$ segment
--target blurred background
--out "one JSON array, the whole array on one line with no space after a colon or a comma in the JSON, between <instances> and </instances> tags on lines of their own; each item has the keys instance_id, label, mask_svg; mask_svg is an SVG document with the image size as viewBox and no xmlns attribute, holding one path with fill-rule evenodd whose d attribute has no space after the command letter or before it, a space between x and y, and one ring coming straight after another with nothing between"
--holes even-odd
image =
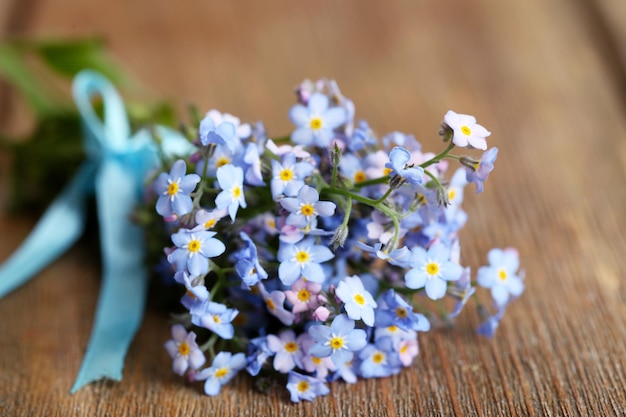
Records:
<instances>
[{"instance_id":1,"label":"blurred background","mask_svg":"<svg viewBox=\"0 0 626 417\"><path fill-rule=\"evenodd\" d=\"M469 189L464 207L471 218L461 238L463 262L477 269L491 247L517 246L527 273L527 292L511 309L493 343L472 334L479 318L471 314L460 320L455 331L443 330L420 339L422 361L418 360L413 371L385 381L333 386L334 398L319 400L313 408L284 408L283 400L248 394L248 380L236 384L237 399L224 393L213 402L216 412L233 413L242 400L251 414L304 412L339 414L340 407L364 404L370 415L441 414L532 415L613 415L626 408L626 399L618 388L626 384L625 370L626 294L624 279L626 186L626 2L620 0L438 1L222 1L190 0L185 2L126 0L3 0L0 4L1 39L99 39L121 75L120 88L128 102L168 102L181 120L190 102L203 111L215 108L250 122L263 120L270 136L282 136L293 128L286 114L294 101L294 90L303 79L333 78L356 106L356 119L366 119L379 136L395 130L414 134L427 150L440 150L439 125L447 109L472 114L493 133L488 143L501 149L495 169L481 196ZM35 400L21 389L43 394L50 385L54 391L35 398L54 404L40 409L62 414L70 404L89 410L115 410L101 405L102 395L149 414L161 403L193 415L210 401L171 377L162 343L169 334L162 316L149 316L129 354L128 367L121 385L95 385L68 399L66 395L88 336L97 290L97 269L80 260L72 257L48 269L46 281L41 277L0 303L3 314L25 315L35 299L44 299L33 314L44 315L44 308L58 308L60 314L45 325L27 324L24 319L0 324L0 347L15 339L32 347L5 357L2 369L19 376L14 385L0 377L0 406L15 394L24 405ZM0 131L22 138L33 126L33 111L7 82L0 83ZM6 258L26 234L34 219L4 215L1 225L0 259ZM32 346L24 342L51 326L71 344L60 360L68 369L59 369L46 363L45 351L60 355L58 342L45 336ZM53 285L63 285L84 296L80 302L72 301ZM5 201L9 159L4 154L0 171ZM31 375L33 356L45 370L39 380ZM79 314L79 323L69 322L61 314ZM94 278L87 282L71 276L85 272ZM188 401L184 406L174 402L175 395ZM60 81L56 87L62 91L69 85Z\"/></svg>"}]
</instances>

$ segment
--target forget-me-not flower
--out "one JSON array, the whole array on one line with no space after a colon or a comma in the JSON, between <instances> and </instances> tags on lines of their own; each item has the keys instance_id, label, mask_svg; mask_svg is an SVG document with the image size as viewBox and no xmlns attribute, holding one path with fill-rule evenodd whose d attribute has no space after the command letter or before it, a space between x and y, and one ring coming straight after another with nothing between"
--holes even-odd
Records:
<instances>
[{"instance_id":1,"label":"forget-me-not flower","mask_svg":"<svg viewBox=\"0 0 626 417\"><path fill-rule=\"evenodd\" d=\"M292 244L281 242L278 253L278 260L280 263L278 271L279 277L283 284L289 286L294 283L297 279L303 277L310 281L321 283L325 282L325 275L320 263L333 259L334 255L328 247L321 245L316 245L313 237L303 239L299 243Z\"/></svg>"},{"instance_id":2,"label":"forget-me-not flower","mask_svg":"<svg viewBox=\"0 0 626 417\"><path fill-rule=\"evenodd\" d=\"M334 135L333 131L346 122L347 117L347 113L345 109L341 107L333 107L329 108L329 100L326 95L319 93L315 93L311 95L306 107L302 104L298 104L292 107L289 113L290 119L297 127L291 136L293 142L297 144L308 145L312 145L320 147L328 147Z\"/></svg>"},{"instance_id":3,"label":"forget-me-not flower","mask_svg":"<svg viewBox=\"0 0 626 417\"><path fill-rule=\"evenodd\" d=\"M480 160L473 163L471 165L466 171L466 178L469 183L475 183L477 193L483 192L483 182L488 178L489 174L494 168L494 163L497 157L498 152L498 148L493 147L482 154Z\"/></svg>"},{"instance_id":4,"label":"forget-me-not flower","mask_svg":"<svg viewBox=\"0 0 626 417\"><path fill-rule=\"evenodd\" d=\"M302 368L302 358L304 354L300 343L296 339L295 331L287 329L280 332L278 336L271 334L267 335L267 341L268 347L275 355L273 365L275 370L282 373L287 373L297 366L297 367Z\"/></svg>"},{"instance_id":5,"label":"forget-me-not flower","mask_svg":"<svg viewBox=\"0 0 626 417\"><path fill-rule=\"evenodd\" d=\"M168 261L176 266L177 270L183 270L185 267L193 277L205 274L209 271L209 265L208 258L216 257L222 254L225 250L225 245L219 240L213 237L217 233L209 231L182 229L172 235L171 239L178 248L168 255Z\"/></svg>"},{"instance_id":6,"label":"forget-me-not flower","mask_svg":"<svg viewBox=\"0 0 626 417\"><path fill-rule=\"evenodd\" d=\"M520 296L524 289L522 277L517 272L519 265L519 259L517 251L513 249L504 249L493 248L488 254L489 266L480 267L477 274L477 280L478 284L491 290L491 294L494 300L499 307L505 306L511 299Z\"/></svg>"},{"instance_id":7,"label":"forget-me-not flower","mask_svg":"<svg viewBox=\"0 0 626 417\"><path fill-rule=\"evenodd\" d=\"M232 324L233 319L238 315L238 310L228 308L224 305L219 303L209 301L199 305L194 305L190 310L192 317L192 323L196 325L210 330L219 336L224 339L232 339L234 332L234 327Z\"/></svg>"},{"instance_id":8,"label":"forget-me-not flower","mask_svg":"<svg viewBox=\"0 0 626 417\"><path fill-rule=\"evenodd\" d=\"M365 289L361 280L358 276L348 276L341 281L337 287L335 293L338 298L344 302L344 306L347 314L350 319L357 320L361 319L366 325L372 327L375 320L374 309L378 306L371 294Z\"/></svg>"},{"instance_id":9,"label":"forget-me-not flower","mask_svg":"<svg viewBox=\"0 0 626 417\"><path fill-rule=\"evenodd\" d=\"M376 319L377 327L395 325L405 330L426 331L430 330L430 323L425 316L414 312L412 307L398 294L393 290L388 290L379 300L379 307L376 311Z\"/></svg>"},{"instance_id":10,"label":"forget-me-not flower","mask_svg":"<svg viewBox=\"0 0 626 417\"><path fill-rule=\"evenodd\" d=\"M490 136L491 133L481 125L476 123L476 119L474 116L463 114L458 114L451 110L449 110L444 117L444 122L453 130L454 134L452 140L455 145L461 147L466 147L470 146L478 149L485 150L487 149L486 137Z\"/></svg>"},{"instance_id":11,"label":"forget-me-not flower","mask_svg":"<svg viewBox=\"0 0 626 417\"><path fill-rule=\"evenodd\" d=\"M207 395L214 396L220 392L222 386L229 382L237 373L246 366L246 358L244 353L238 353L234 355L229 352L221 351L216 356L210 368L206 368L196 374L196 380L206 380L204 386L204 390Z\"/></svg>"},{"instance_id":12,"label":"forget-me-not flower","mask_svg":"<svg viewBox=\"0 0 626 417\"><path fill-rule=\"evenodd\" d=\"M402 147L396 146L390 151L389 158L390 162L386 163L385 167L391 170L391 176L399 176L405 179L410 185L420 185L423 181L422 177L424 173L424 169L419 166L408 166L407 164L411 158L410 152L406 149Z\"/></svg>"},{"instance_id":13,"label":"forget-me-not flower","mask_svg":"<svg viewBox=\"0 0 626 417\"><path fill-rule=\"evenodd\" d=\"M455 281L459 279L463 272L463 268L458 264L450 260L450 249L443 244L437 243L429 248L428 251L418 246L412 248L412 252L410 260L410 269L406 274L405 278L407 287L413 289L425 288L427 296L434 300L440 299L445 295L447 287L446 281Z\"/></svg>"},{"instance_id":14,"label":"forget-me-not flower","mask_svg":"<svg viewBox=\"0 0 626 417\"><path fill-rule=\"evenodd\" d=\"M172 166L170 173L161 173L157 178L154 184L154 190L159 197L156 204L156 210L158 214L164 217L168 217L174 215L181 216L192 211L193 205L190 194L201 180L200 176L193 174L186 175L186 164L184 160L177 160Z\"/></svg>"},{"instance_id":15,"label":"forget-me-not flower","mask_svg":"<svg viewBox=\"0 0 626 417\"><path fill-rule=\"evenodd\" d=\"M315 188L305 185L300 188L297 197L287 197L280 200L280 203L283 208L290 212L290 214L287 219L288 224L298 227L303 228L311 224L313 220L318 216L326 217L334 215L336 204L328 201L319 201L319 193Z\"/></svg>"},{"instance_id":16,"label":"forget-me-not flower","mask_svg":"<svg viewBox=\"0 0 626 417\"><path fill-rule=\"evenodd\" d=\"M334 364L338 366L352 359L355 352L360 350L367 345L366 332L361 329L355 329L355 322L343 314L336 316L330 326L320 325L314 325L310 327L308 331L310 335L317 343L308 351L310 355L321 358L330 356Z\"/></svg>"},{"instance_id":17,"label":"forget-me-not flower","mask_svg":"<svg viewBox=\"0 0 626 417\"><path fill-rule=\"evenodd\" d=\"M274 200L278 199L281 195L290 196L295 196L304 184L304 179L312 173L314 168L309 162L304 161L296 162L296 154L289 152L282 155L281 162L272 160L272 179L270 183L272 194Z\"/></svg>"},{"instance_id":18,"label":"forget-me-not flower","mask_svg":"<svg viewBox=\"0 0 626 417\"><path fill-rule=\"evenodd\" d=\"M290 393L290 398L292 402L300 402L301 400L312 401L315 397L327 395L330 391L328 387L324 384L324 380L309 376L300 374L293 371L289 373L288 379L287 388Z\"/></svg>"},{"instance_id":19,"label":"forget-me-not flower","mask_svg":"<svg viewBox=\"0 0 626 417\"><path fill-rule=\"evenodd\" d=\"M239 207L247 208L243 186L243 172L242 168L229 164L219 167L216 174L219 185L222 190L216 197L215 202L217 209L222 210L227 210L232 221L234 222Z\"/></svg>"},{"instance_id":20,"label":"forget-me-not flower","mask_svg":"<svg viewBox=\"0 0 626 417\"><path fill-rule=\"evenodd\" d=\"M394 351L393 343L391 338L381 338L376 340L375 344L368 344L364 349L359 352L359 357L361 360L360 369L360 373L364 378L379 377L384 377L399 373L401 369L401 364L397 352Z\"/></svg>"},{"instance_id":21,"label":"forget-me-not flower","mask_svg":"<svg viewBox=\"0 0 626 417\"><path fill-rule=\"evenodd\" d=\"M203 353L199 348L196 342L196 334L193 332L187 332L182 324L176 324L171 327L172 339L165 343L165 348L170 356L173 360L173 371L177 374L183 376L188 369L196 370L205 364L206 359Z\"/></svg>"},{"instance_id":22,"label":"forget-me-not flower","mask_svg":"<svg viewBox=\"0 0 626 417\"><path fill-rule=\"evenodd\" d=\"M235 269L245 285L250 288L261 280L268 277L267 273L260 263L256 246L252 239L244 232L240 232L240 236L246 245L245 247L233 254L233 258L236 262L235 265Z\"/></svg>"}]
</instances>

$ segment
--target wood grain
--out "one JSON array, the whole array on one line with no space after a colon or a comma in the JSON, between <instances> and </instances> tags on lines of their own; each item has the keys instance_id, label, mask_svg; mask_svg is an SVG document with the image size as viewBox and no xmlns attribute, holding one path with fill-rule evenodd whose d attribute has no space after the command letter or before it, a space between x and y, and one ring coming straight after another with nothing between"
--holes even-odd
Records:
<instances>
[{"instance_id":1,"label":"wood grain","mask_svg":"<svg viewBox=\"0 0 626 417\"><path fill-rule=\"evenodd\" d=\"M253 2L188 1L174 7L172 1L129 1L30 0L21 10L19 0L10 0L12 7L0 7L2 33L47 36L104 35L113 53L143 84L139 95L170 98L182 109L188 102L237 114L245 120L264 120L272 135L290 131L287 115L294 87L304 78L333 77L356 105L358 118L366 118L379 134L395 130L414 133L427 149L438 150L437 129L447 109L474 114L493 132L489 143L500 148L499 159L482 195L467 192L465 206L471 219L462 236L464 263L475 269L483 263L490 247L517 246L527 273L527 293L512 306L493 341L473 334L479 318L468 311L452 329L441 329L422 336L416 365L392 378L362 381L354 385L334 383L330 395L311 404L291 404L283 388L266 395L257 392L250 379L241 375L216 398L203 396L199 385L185 385L171 373L169 360L162 346L170 334L165 314L151 309L129 353L122 383L100 382L68 395L88 338L99 285L99 271L87 248L78 246L28 284L0 301L0 416L80 416L334 415L367 416L446 415L525 416L624 415L626 408L626 287L624 283L626 244L626 126L623 76L625 61L610 52L625 49L623 2L565 0L508 2L485 0L359 2L326 0L310 3L279 1ZM34 218L0 216L0 259L5 259L26 235ZM0 193L6 199L6 157L2 162ZM18 28L5 19L9 10L24 17ZM600 14L591 17L589 6Z\"/></svg>"}]
</instances>

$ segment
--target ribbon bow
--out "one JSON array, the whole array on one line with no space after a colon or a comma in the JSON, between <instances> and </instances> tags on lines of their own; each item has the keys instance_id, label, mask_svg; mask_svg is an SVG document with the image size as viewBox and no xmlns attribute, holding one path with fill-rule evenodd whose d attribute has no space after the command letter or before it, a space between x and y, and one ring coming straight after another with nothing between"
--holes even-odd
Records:
<instances>
[{"instance_id":1,"label":"ribbon bow","mask_svg":"<svg viewBox=\"0 0 626 417\"><path fill-rule=\"evenodd\" d=\"M98 73L84 70L76 76L73 85L74 98L83 122L84 130L84 146L88 159L81 166L73 179L51 205L22 245L0 268L0 298L25 282L66 251L83 233L86 217L86 199L90 193L95 192L100 233L103 276L94 322L87 350L71 393L94 381L105 378L121 381L124 357L142 319L147 291L148 272L144 264L144 246L142 230L130 221L130 215L141 197L145 175L159 164L158 149L148 130L142 130L131 137L129 124L122 99L109 81ZM183 136L159 125L156 129L161 140L160 149L166 156L188 155L192 146ZM104 107L104 124L91 106L93 97L101 97Z\"/></svg>"}]
</instances>

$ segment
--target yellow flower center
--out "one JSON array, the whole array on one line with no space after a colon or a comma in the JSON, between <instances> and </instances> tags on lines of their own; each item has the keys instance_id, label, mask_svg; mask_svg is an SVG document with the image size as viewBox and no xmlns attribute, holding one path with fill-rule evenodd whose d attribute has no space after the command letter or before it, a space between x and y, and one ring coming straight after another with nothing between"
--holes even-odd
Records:
<instances>
[{"instance_id":1,"label":"yellow flower center","mask_svg":"<svg viewBox=\"0 0 626 417\"><path fill-rule=\"evenodd\" d=\"M181 356L185 356L189 355L191 349L190 349L189 345L185 342L182 343L178 345L178 351Z\"/></svg>"},{"instance_id":2,"label":"yellow flower center","mask_svg":"<svg viewBox=\"0 0 626 417\"><path fill-rule=\"evenodd\" d=\"M306 263L309 259L310 257L308 252L306 251L299 251L295 256L297 262L304 263Z\"/></svg>"},{"instance_id":3,"label":"yellow flower center","mask_svg":"<svg viewBox=\"0 0 626 417\"><path fill-rule=\"evenodd\" d=\"M360 170L354 174L354 182L358 183L361 182L365 181L367 178L366 173Z\"/></svg>"},{"instance_id":4,"label":"yellow flower center","mask_svg":"<svg viewBox=\"0 0 626 417\"><path fill-rule=\"evenodd\" d=\"M267 308L272 311L276 308L275 304L272 300L268 298L268 299L264 300L266 301Z\"/></svg>"},{"instance_id":5,"label":"yellow flower center","mask_svg":"<svg viewBox=\"0 0 626 417\"><path fill-rule=\"evenodd\" d=\"M396 310L396 316L402 319L406 318L408 317L408 313L406 309L403 307L397 307Z\"/></svg>"},{"instance_id":6,"label":"yellow flower center","mask_svg":"<svg viewBox=\"0 0 626 417\"><path fill-rule=\"evenodd\" d=\"M305 216L311 216L315 214L315 210L313 206L309 204L305 204L301 206L301 213Z\"/></svg>"},{"instance_id":7,"label":"yellow flower center","mask_svg":"<svg viewBox=\"0 0 626 417\"><path fill-rule=\"evenodd\" d=\"M218 168L228 164L230 163L230 161L227 157L223 156L216 161L216 165Z\"/></svg>"},{"instance_id":8,"label":"yellow flower center","mask_svg":"<svg viewBox=\"0 0 626 417\"><path fill-rule=\"evenodd\" d=\"M389 327L387 328L390 333L395 333L398 329L398 327L394 325L389 325L391 326L387 326Z\"/></svg>"},{"instance_id":9,"label":"yellow flower center","mask_svg":"<svg viewBox=\"0 0 626 417\"><path fill-rule=\"evenodd\" d=\"M357 294L354 296L354 300L357 304L361 305L363 305L365 304L365 300L362 294Z\"/></svg>"},{"instance_id":10,"label":"yellow flower center","mask_svg":"<svg viewBox=\"0 0 626 417\"><path fill-rule=\"evenodd\" d=\"M167 194L171 197L172 197L178 194L179 190L179 187L178 182L171 182L168 186L167 190Z\"/></svg>"},{"instance_id":11,"label":"yellow flower center","mask_svg":"<svg viewBox=\"0 0 626 417\"><path fill-rule=\"evenodd\" d=\"M406 343L404 344L403 344L399 351L401 354L405 354L408 350L408 344Z\"/></svg>"},{"instance_id":12,"label":"yellow flower center","mask_svg":"<svg viewBox=\"0 0 626 417\"><path fill-rule=\"evenodd\" d=\"M439 272L439 266L438 264L434 262L431 262L426 265L426 272L430 275L437 275Z\"/></svg>"},{"instance_id":13,"label":"yellow flower center","mask_svg":"<svg viewBox=\"0 0 626 417\"><path fill-rule=\"evenodd\" d=\"M322 360L321 358L313 357L312 355L311 360L315 365L317 365L321 364Z\"/></svg>"},{"instance_id":14,"label":"yellow flower center","mask_svg":"<svg viewBox=\"0 0 626 417\"><path fill-rule=\"evenodd\" d=\"M215 377L220 378L222 378L228 374L228 368L219 368L215 373Z\"/></svg>"},{"instance_id":15,"label":"yellow flower center","mask_svg":"<svg viewBox=\"0 0 626 417\"><path fill-rule=\"evenodd\" d=\"M453 188L452 188L448 190L448 198L451 203L455 198L456 194L456 190Z\"/></svg>"},{"instance_id":16,"label":"yellow flower center","mask_svg":"<svg viewBox=\"0 0 626 417\"><path fill-rule=\"evenodd\" d=\"M463 125L460 130L464 135L469 136L471 135L471 129L467 126Z\"/></svg>"},{"instance_id":17,"label":"yellow flower center","mask_svg":"<svg viewBox=\"0 0 626 417\"><path fill-rule=\"evenodd\" d=\"M293 170L289 168L286 168L282 169L279 175L280 179L283 181L289 181L293 179L294 175Z\"/></svg>"},{"instance_id":18,"label":"yellow flower center","mask_svg":"<svg viewBox=\"0 0 626 417\"><path fill-rule=\"evenodd\" d=\"M242 191L241 187L236 185L236 186L233 187L231 191L233 198L238 199L241 195Z\"/></svg>"},{"instance_id":19,"label":"yellow flower center","mask_svg":"<svg viewBox=\"0 0 626 417\"><path fill-rule=\"evenodd\" d=\"M309 384L308 382L303 380L298 383L297 386L298 391L303 392L305 392L309 390Z\"/></svg>"},{"instance_id":20,"label":"yellow flower center","mask_svg":"<svg viewBox=\"0 0 626 417\"><path fill-rule=\"evenodd\" d=\"M376 352L372 357L372 361L376 364L380 364L384 362L385 358L385 355L381 352Z\"/></svg>"},{"instance_id":21,"label":"yellow flower center","mask_svg":"<svg viewBox=\"0 0 626 417\"><path fill-rule=\"evenodd\" d=\"M297 294L297 297L299 301L304 302L308 301L310 298L310 293L307 289L303 288L304 289L299 290Z\"/></svg>"},{"instance_id":22,"label":"yellow flower center","mask_svg":"<svg viewBox=\"0 0 626 417\"><path fill-rule=\"evenodd\" d=\"M340 349L343 347L344 343L344 339L338 336L334 336L330 341L330 345L332 349Z\"/></svg>"},{"instance_id":23,"label":"yellow flower center","mask_svg":"<svg viewBox=\"0 0 626 417\"><path fill-rule=\"evenodd\" d=\"M500 269L498 273L498 277L501 281L505 281L507 278L507 273L504 269Z\"/></svg>"},{"instance_id":24,"label":"yellow flower center","mask_svg":"<svg viewBox=\"0 0 626 417\"><path fill-rule=\"evenodd\" d=\"M209 220L205 222L204 226L206 229L210 229L213 228L216 223L216 220L214 219L209 219Z\"/></svg>"},{"instance_id":25,"label":"yellow flower center","mask_svg":"<svg viewBox=\"0 0 626 417\"><path fill-rule=\"evenodd\" d=\"M314 130L320 129L322 126L322 121L320 118L316 117L315 117L310 120L310 128Z\"/></svg>"},{"instance_id":26,"label":"yellow flower center","mask_svg":"<svg viewBox=\"0 0 626 417\"><path fill-rule=\"evenodd\" d=\"M390 175L393 171L391 168L385 167L383 171L383 175L386 176Z\"/></svg>"},{"instance_id":27,"label":"yellow flower center","mask_svg":"<svg viewBox=\"0 0 626 417\"><path fill-rule=\"evenodd\" d=\"M189 252L195 253L199 251L201 249L201 245L202 246L200 241L196 239L192 239L188 244L188 248Z\"/></svg>"},{"instance_id":28,"label":"yellow flower center","mask_svg":"<svg viewBox=\"0 0 626 417\"><path fill-rule=\"evenodd\" d=\"M214 323L219 324L221 321L220 317L217 315L213 315L212 318L214 322Z\"/></svg>"},{"instance_id":29,"label":"yellow flower center","mask_svg":"<svg viewBox=\"0 0 626 417\"><path fill-rule=\"evenodd\" d=\"M294 342L289 342L285 344L285 349L287 352L292 353L296 352L298 349L298 345Z\"/></svg>"}]
</instances>

